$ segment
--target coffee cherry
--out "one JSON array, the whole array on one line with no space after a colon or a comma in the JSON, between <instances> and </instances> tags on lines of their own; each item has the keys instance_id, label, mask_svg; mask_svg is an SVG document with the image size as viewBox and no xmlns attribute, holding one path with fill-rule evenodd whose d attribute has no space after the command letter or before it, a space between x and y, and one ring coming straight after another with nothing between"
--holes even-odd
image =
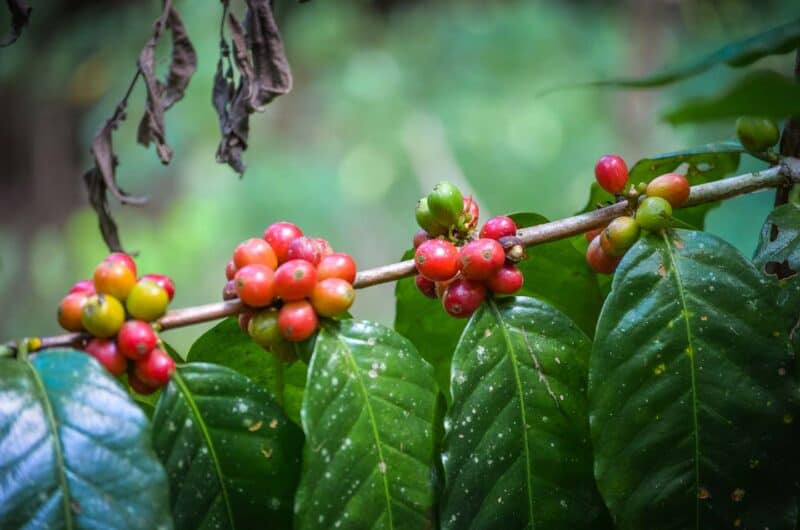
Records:
<instances>
[{"instance_id":1,"label":"coffee cherry","mask_svg":"<svg viewBox=\"0 0 800 530\"><path fill-rule=\"evenodd\" d=\"M84 292L72 292L62 299L59 305L57 316L59 324L64 330L75 332L84 330L82 322L83 308L90 295Z\"/></svg>"},{"instance_id":2,"label":"coffee cherry","mask_svg":"<svg viewBox=\"0 0 800 530\"><path fill-rule=\"evenodd\" d=\"M133 360L138 360L148 355L157 345L157 336L154 330L148 323L138 320L131 320L124 323L118 332L117 343L120 353L126 357Z\"/></svg>"},{"instance_id":3,"label":"coffee cherry","mask_svg":"<svg viewBox=\"0 0 800 530\"><path fill-rule=\"evenodd\" d=\"M225 285L222 292L222 297L224 301L232 300L238 297L238 293L236 288L236 284L235 280L228 280Z\"/></svg>"},{"instance_id":4,"label":"coffee cherry","mask_svg":"<svg viewBox=\"0 0 800 530\"><path fill-rule=\"evenodd\" d=\"M610 256L621 256L638 240L640 233L640 227L636 220L630 217L622 216L613 220L600 235L600 244L603 251Z\"/></svg>"},{"instance_id":5,"label":"coffee cherry","mask_svg":"<svg viewBox=\"0 0 800 530\"><path fill-rule=\"evenodd\" d=\"M134 272L121 260L113 261L105 260L97 266L94 272L93 280L97 292L111 295L121 301L126 299L137 280Z\"/></svg>"},{"instance_id":6,"label":"coffee cherry","mask_svg":"<svg viewBox=\"0 0 800 530\"><path fill-rule=\"evenodd\" d=\"M170 301L174 298L175 292L175 282L169 277L165 275L159 274L146 274L139 279L141 280L149 280L153 281L163 289L164 289L167 294Z\"/></svg>"},{"instance_id":7,"label":"coffee cherry","mask_svg":"<svg viewBox=\"0 0 800 530\"><path fill-rule=\"evenodd\" d=\"M135 319L142 320L148 322L155 320L165 314L169 302L169 298L166 291L155 282L151 280L143 279L136 283L131 290L126 303L126 308L129 315Z\"/></svg>"},{"instance_id":8,"label":"coffee cherry","mask_svg":"<svg viewBox=\"0 0 800 530\"><path fill-rule=\"evenodd\" d=\"M249 333L249 323L255 313L249 312L243 312L238 315L238 323L241 330L246 333Z\"/></svg>"},{"instance_id":9,"label":"coffee cherry","mask_svg":"<svg viewBox=\"0 0 800 530\"><path fill-rule=\"evenodd\" d=\"M159 348L155 348L145 357L135 361L135 365L134 372L137 378L149 386L157 388L162 387L169 383L170 377L176 368L174 360L165 352Z\"/></svg>"},{"instance_id":10,"label":"coffee cherry","mask_svg":"<svg viewBox=\"0 0 800 530\"><path fill-rule=\"evenodd\" d=\"M134 276L134 277L138 275L137 268L135 262L131 256L125 253L119 252L115 252L107 256L104 261L113 262L117 262L121 263L130 269Z\"/></svg>"},{"instance_id":11,"label":"coffee cherry","mask_svg":"<svg viewBox=\"0 0 800 530\"><path fill-rule=\"evenodd\" d=\"M274 291L275 295L286 301L302 300L310 295L317 281L317 272L314 266L310 262L300 259L293 259L286 262L279 266L274 275Z\"/></svg>"},{"instance_id":12,"label":"coffee cherry","mask_svg":"<svg viewBox=\"0 0 800 530\"><path fill-rule=\"evenodd\" d=\"M461 248L459 257L461 265L461 272L464 278L472 280L485 280L503 266L505 259L505 253L503 248L499 242L493 239L486 238L482 238L468 243Z\"/></svg>"},{"instance_id":13,"label":"coffee cherry","mask_svg":"<svg viewBox=\"0 0 800 530\"><path fill-rule=\"evenodd\" d=\"M419 274L415 275L415 284L419 292L425 296L433 299L437 298L436 289L436 283L430 280Z\"/></svg>"},{"instance_id":14,"label":"coffee cherry","mask_svg":"<svg viewBox=\"0 0 800 530\"><path fill-rule=\"evenodd\" d=\"M156 387L148 385L142 381L136 376L135 371L135 364L131 363L131 364L128 370L128 383L132 390L138 394L143 395L148 395L152 394L158 390Z\"/></svg>"},{"instance_id":15,"label":"coffee cherry","mask_svg":"<svg viewBox=\"0 0 800 530\"><path fill-rule=\"evenodd\" d=\"M303 232L294 224L287 222L276 222L267 227L264 233L263 238L273 249L277 257L279 263L283 263L289 259L287 254L290 243L294 240L303 236Z\"/></svg>"},{"instance_id":16,"label":"coffee cherry","mask_svg":"<svg viewBox=\"0 0 800 530\"><path fill-rule=\"evenodd\" d=\"M96 294L96 289L94 284L92 280L80 280L72 286L73 287L69 290L69 294L76 293L83 293L87 295L91 295Z\"/></svg>"},{"instance_id":17,"label":"coffee cherry","mask_svg":"<svg viewBox=\"0 0 800 530\"><path fill-rule=\"evenodd\" d=\"M435 281L445 281L455 276L459 270L459 253L457 248L451 243L447 241L439 239L433 239L425 242L418 247L415 253L415 262L418 272L430 280Z\"/></svg>"},{"instance_id":18,"label":"coffee cherry","mask_svg":"<svg viewBox=\"0 0 800 530\"><path fill-rule=\"evenodd\" d=\"M654 197L660 197L668 201L673 208L677 208L685 204L689 197L690 193L690 186L688 180L682 175L675 173L668 173L657 177L648 184L645 192L647 196Z\"/></svg>"},{"instance_id":19,"label":"coffee cherry","mask_svg":"<svg viewBox=\"0 0 800 530\"><path fill-rule=\"evenodd\" d=\"M448 280L443 281L439 282L435 282L435 292L436 298L442 299L444 293L449 286L456 281L462 277L459 273L458 275Z\"/></svg>"},{"instance_id":20,"label":"coffee cherry","mask_svg":"<svg viewBox=\"0 0 800 530\"><path fill-rule=\"evenodd\" d=\"M355 280L356 274L356 265L353 259L349 255L342 253L334 253L323 258L317 267L317 281L321 281L328 278L339 278L352 284Z\"/></svg>"},{"instance_id":21,"label":"coffee cherry","mask_svg":"<svg viewBox=\"0 0 800 530\"><path fill-rule=\"evenodd\" d=\"M308 301L297 301L287 303L279 310L278 321L278 325L282 335L287 340L293 342L303 341L311 336L317 328L318 322L317 316L314 309Z\"/></svg>"},{"instance_id":22,"label":"coffee cherry","mask_svg":"<svg viewBox=\"0 0 800 530\"><path fill-rule=\"evenodd\" d=\"M602 188L609 193L616 194L622 192L627 183L628 177L628 169L624 160L620 157L616 155L605 155L599 159L595 167L595 176L597 181Z\"/></svg>"},{"instance_id":23,"label":"coffee cherry","mask_svg":"<svg viewBox=\"0 0 800 530\"><path fill-rule=\"evenodd\" d=\"M329 317L333 317L347 311L353 303L355 298L355 291L352 285L347 281L337 278L328 278L317 283L314 287L310 298L311 304L318 315Z\"/></svg>"},{"instance_id":24,"label":"coffee cherry","mask_svg":"<svg viewBox=\"0 0 800 530\"><path fill-rule=\"evenodd\" d=\"M236 288L237 294L243 303L251 307L264 307L271 304L275 295L274 284L274 272L268 267L264 265L255 264L253 265L248 265L238 270L235 277Z\"/></svg>"},{"instance_id":25,"label":"coffee cherry","mask_svg":"<svg viewBox=\"0 0 800 530\"><path fill-rule=\"evenodd\" d=\"M91 338L84 349L88 353L104 366L108 372L116 376L124 374L127 368L127 359L122 355L113 339Z\"/></svg>"},{"instance_id":26,"label":"coffee cherry","mask_svg":"<svg viewBox=\"0 0 800 530\"><path fill-rule=\"evenodd\" d=\"M415 250L417 248L424 242L431 238L428 233L424 230L420 228L415 234L413 238L413 246Z\"/></svg>"},{"instance_id":27,"label":"coffee cherry","mask_svg":"<svg viewBox=\"0 0 800 530\"><path fill-rule=\"evenodd\" d=\"M600 236L596 236L590 243L586 252L586 259L587 263L591 269L598 273L605 274L613 274L622 258L611 256L605 253L600 245Z\"/></svg>"},{"instance_id":28,"label":"coffee cherry","mask_svg":"<svg viewBox=\"0 0 800 530\"><path fill-rule=\"evenodd\" d=\"M234 277L237 270L238 270L232 258L227 263L225 268L225 272L227 280L233 280Z\"/></svg>"},{"instance_id":29,"label":"coffee cherry","mask_svg":"<svg viewBox=\"0 0 800 530\"><path fill-rule=\"evenodd\" d=\"M312 238L303 236L293 240L289 245L286 255L287 255L287 260L298 259L306 260L315 266L318 265L322 257L319 244Z\"/></svg>"},{"instance_id":30,"label":"coffee cherry","mask_svg":"<svg viewBox=\"0 0 800 530\"><path fill-rule=\"evenodd\" d=\"M514 265L506 264L486 280L487 287L493 292L499 294L512 294L520 290L524 282L524 277L522 272Z\"/></svg>"},{"instance_id":31,"label":"coffee cherry","mask_svg":"<svg viewBox=\"0 0 800 530\"><path fill-rule=\"evenodd\" d=\"M736 134L741 144L750 152L763 152L767 150L778 142L780 134L776 123L772 120L767 118L753 117L739 117L736 123Z\"/></svg>"},{"instance_id":32,"label":"coffee cherry","mask_svg":"<svg viewBox=\"0 0 800 530\"><path fill-rule=\"evenodd\" d=\"M672 208L667 200L660 197L646 197L639 205L635 217L636 220L643 229L650 231L657 231L670 226L672 215Z\"/></svg>"},{"instance_id":33,"label":"coffee cherry","mask_svg":"<svg viewBox=\"0 0 800 530\"><path fill-rule=\"evenodd\" d=\"M278 325L278 309L270 308L253 314L248 323L247 327L247 331L251 338L258 344L262 346L269 347L284 340Z\"/></svg>"},{"instance_id":34,"label":"coffee cherry","mask_svg":"<svg viewBox=\"0 0 800 530\"><path fill-rule=\"evenodd\" d=\"M463 196L456 186L446 181L442 181L435 185L432 191L427 197L427 203L431 214L436 221L443 226L448 227L456 223L464 208Z\"/></svg>"},{"instance_id":35,"label":"coffee cherry","mask_svg":"<svg viewBox=\"0 0 800 530\"><path fill-rule=\"evenodd\" d=\"M415 211L415 215L418 225L430 235L434 237L440 235L446 234L449 228L437 222L430 210L428 203L428 198L424 197L418 201Z\"/></svg>"},{"instance_id":36,"label":"coffee cherry","mask_svg":"<svg viewBox=\"0 0 800 530\"><path fill-rule=\"evenodd\" d=\"M238 245L234 251L233 258L236 268L240 269L248 265L263 265L273 270L277 269L277 258L275 253L271 246L265 241L259 238L251 238Z\"/></svg>"},{"instance_id":37,"label":"coffee cherry","mask_svg":"<svg viewBox=\"0 0 800 530\"><path fill-rule=\"evenodd\" d=\"M607 225L605 226L599 227L588 231L584 233L585 238L587 242L591 242L594 238L600 235L605 229Z\"/></svg>"},{"instance_id":38,"label":"coffee cherry","mask_svg":"<svg viewBox=\"0 0 800 530\"><path fill-rule=\"evenodd\" d=\"M486 296L486 287L480 282L462 278L457 280L447 287L442 298L443 307L447 313L456 318L467 318L472 315L475 311L483 302Z\"/></svg>"},{"instance_id":39,"label":"coffee cherry","mask_svg":"<svg viewBox=\"0 0 800 530\"><path fill-rule=\"evenodd\" d=\"M321 259L334 253L333 249L329 242L323 238L312 238L312 240L317 246L319 254Z\"/></svg>"},{"instance_id":40,"label":"coffee cherry","mask_svg":"<svg viewBox=\"0 0 800 530\"><path fill-rule=\"evenodd\" d=\"M471 231L477 227L479 219L479 206L472 196L463 198L463 210L459 220L459 227L465 231Z\"/></svg>"},{"instance_id":41,"label":"coffee cherry","mask_svg":"<svg viewBox=\"0 0 800 530\"><path fill-rule=\"evenodd\" d=\"M82 317L81 321L85 330L95 337L106 338L114 336L123 324L125 317L125 311L122 305L117 299L110 295L100 293L92 296L87 299L83 307Z\"/></svg>"},{"instance_id":42,"label":"coffee cherry","mask_svg":"<svg viewBox=\"0 0 800 530\"><path fill-rule=\"evenodd\" d=\"M480 233L480 237L498 240L503 237L510 236L515 236L517 231L517 227L512 219L506 216L499 216L488 219L481 229Z\"/></svg>"}]
</instances>

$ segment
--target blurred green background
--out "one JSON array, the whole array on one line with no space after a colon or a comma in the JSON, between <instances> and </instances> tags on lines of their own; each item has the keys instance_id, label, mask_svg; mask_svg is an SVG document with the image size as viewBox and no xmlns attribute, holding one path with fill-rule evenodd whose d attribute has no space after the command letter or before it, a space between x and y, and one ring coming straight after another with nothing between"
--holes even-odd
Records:
<instances>
[{"instance_id":1,"label":"blurred green background","mask_svg":"<svg viewBox=\"0 0 800 530\"><path fill-rule=\"evenodd\" d=\"M621 153L632 165L638 158L733 137L733 123L674 129L658 121L661 111L679 98L712 93L734 77L727 68L717 68L698 78L658 91L572 90L537 99L536 91L558 84L622 75L641 75L798 16L797 2L693 1L566 2L544 1L313 1L304 5L277 0L276 10L294 75L294 90L252 118L247 172L243 180L213 159L220 132L209 99L218 50L219 2L176 1L200 59L186 98L167 113L167 139L176 152L171 166L161 166L153 152L135 144L136 126L143 110L144 90L139 85L130 101L127 121L113 139L120 159L119 179L124 190L152 197L144 209L113 205L125 249L138 252L139 271L166 273L178 282L174 308L220 300L224 266L236 244L277 220L290 220L355 257L360 269L396 261L411 242L414 202L440 179L449 179L476 196L485 216L519 210L535 211L552 218L567 216L585 206L595 160L607 152ZM75 280L88 277L106 252L80 176L90 163L87 146L130 82L137 56L159 11L159 1L52 1L35 4L31 26L14 46L0 50L0 153L3 163L0 203L0 339L59 332L54 314L59 300ZM774 197L766 193L729 201L710 215L706 226L749 255ZM390 323L393 316L393 285L360 290L353 315ZM164 337L183 352L204 326L172 331ZM762 60L758 65L791 72L792 54ZM169 49L159 46L161 69L166 67ZM743 156L743 171L760 166Z\"/></svg>"}]
</instances>

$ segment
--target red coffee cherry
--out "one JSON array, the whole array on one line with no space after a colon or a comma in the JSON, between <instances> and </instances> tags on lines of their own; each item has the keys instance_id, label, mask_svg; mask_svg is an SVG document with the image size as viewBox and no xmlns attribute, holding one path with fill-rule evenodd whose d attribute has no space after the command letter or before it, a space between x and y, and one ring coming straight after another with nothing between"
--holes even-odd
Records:
<instances>
[{"instance_id":1,"label":"red coffee cherry","mask_svg":"<svg viewBox=\"0 0 800 530\"><path fill-rule=\"evenodd\" d=\"M323 257L317 267L317 281L321 281L330 278L338 278L346 281L352 284L355 280L356 274L356 265L353 259L349 255L342 253L333 253L333 254Z\"/></svg>"},{"instance_id":2,"label":"red coffee cherry","mask_svg":"<svg viewBox=\"0 0 800 530\"><path fill-rule=\"evenodd\" d=\"M136 361L134 371L136 377L149 386L158 388L166 385L169 381L172 374L176 368L175 363L171 357L165 352L158 348L154 348L149 355Z\"/></svg>"},{"instance_id":3,"label":"red coffee cherry","mask_svg":"<svg viewBox=\"0 0 800 530\"><path fill-rule=\"evenodd\" d=\"M506 216L498 216L490 219L482 226L480 233L480 237L498 240L503 237L510 236L515 236L517 231L517 227L512 219Z\"/></svg>"},{"instance_id":4,"label":"red coffee cherry","mask_svg":"<svg viewBox=\"0 0 800 530\"><path fill-rule=\"evenodd\" d=\"M146 274L139 279L142 280L150 280L154 282L163 289L167 294L170 301L174 298L175 292L175 282L169 277L165 275L159 274Z\"/></svg>"},{"instance_id":5,"label":"red coffee cherry","mask_svg":"<svg viewBox=\"0 0 800 530\"><path fill-rule=\"evenodd\" d=\"M419 229L415 234L413 238L413 247L416 249L424 242L431 238L428 233L423 229Z\"/></svg>"},{"instance_id":6,"label":"red coffee cherry","mask_svg":"<svg viewBox=\"0 0 800 530\"><path fill-rule=\"evenodd\" d=\"M312 238L313 241L317 246L319 253L321 259L334 253L334 250L327 240L320 238Z\"/></svg>"},{"instance_id":7,"label":"red coffee cherry","mask_svg":"<svg viewBox=\"0 0 800 530\"><path fill-rule=\"evenodd\" d=\"M461 228L467 231L470 231L477 227L479 219L479 206L471 195L467 197L463 197L463 212L460 220L459 221Z\"/></svg>"},{"instance_id":8,"label":"red coffee cherry","mask_svg":"<svg viewBox=\"0 0 800 530\"><path fill-rule=\"evenodd\" d=\"M468 243L461 248L459 259L461 264L461 272L464 278L474 280L484 280L496 272L505 263L505 253L501 244L497 240L486 238L482 238Z\"/></svg>"},{"instance_id":9,"label":"red coffee cherry","mask_svg":"<svg viewBox=\"0 0 800 530\"><path fill-rule=\"evenodd\" d=\"M274 289L275 295L286 301L302 300L310 295L316 284L317 280L317 272L314 266L310 262L299 259L293 259L281 264L276 271L274 277Z\"/></svg>"},{"instance_id":10,"label":"red coffee cherry","mask_svg":"<svg viewBox=\"0 0 800 530\"><path fill-rule=\"evenodd\" d=\"M252 264L239 269L236 274L235 279L237 295L243 303L251 307L264 307L271 304L275 296L274 285L274 272L268 266L257 264Z\"/></svg>"},{"instance_id":11,"label":"red coffee cherry","mask_svg":"<svg viewBox=\"0 0 800 530\"><path fill-rule=\"evenodd\" d=\"M245 333L249 333L249 324L251 320L255 313L249 312L243 312L238 315L238 322L241 330L245 332Z\"/></svg>"},{"instance_id":12,"label":"red coffee cherry","mask_svg":"<svg viewBox=\"0 0 800 530\"><path fill-rule=\"evenodd\" d=\"M317 266L322 258L320 245L313 239L308 237L303 236L293 240L289 245L287 251L287 259L302 259L307 261Z\"/></svg>"},{"instance_id":13,"label":"red coffee cherry","mask_svg":"<svg viewBox=\"0 0 800 530\"><path fill-rule=\"evenodd\" d=\"M97 292L111 295L119 301L124 301L137 281L136 275L129 266L120 260L113 261L105 260L98 265L94 272L93 281Z\"/></svg>"},{"instance_id":14,"label":"red coffee cherry","mask_svg":"<svg viewBox=\"0 0 800 530\"><path fill-rule=\"evenodd\" d=\"M675 173L668 173L657 177L648 184L646 190L646 195L650 197L660 197L668 201L673 208L678 208L687 202L690 194L690 186L688 180L682 175Z\"/></svg>"},{"instance_id":15,"label":"red coffee cherry","mask_svg":"<svg viewBox=\"0 0 800 530\"><path fill-rule=\"evenodd\" d=\"M136 376L135 371L135 364L132 362L128 370L128 383L132 390L138 394L143 395L148 395L152 394L158 390L158 388L153 386L148 385L142 381Z\"/></svg>"},{"instance_id":16,"label":"red coffee cherry","mask_svg":"<svg viewBox=\"0 0 800 530\"><path fill-rule=\"evenodd\" d=\"M592 241L587 249L586 256L587 263L595 272L603 274L613 274L622 258L618 257L610 256L603 251L600 242L600 236L596 236Z\"/></svg>"},{"instance_id":17,"label":"red coffee cherry","mask_svg":"<svg viewBox=\"0 0 800 530\"><path fill-rule=\"evenodd\" d=\"M462 278L455 281L445 289L442 299L443 307L448 314L457 318L467 318L472 315L475 311L483 302L486 296L486 287L480 282Z\"/></svg>"},{"instance_id":18,"label":"red coffee cherry","mask_svg":"<svg viewBox=\"0 0 800 530\"><path fill-rule=\"evenodd\" d=\"M68 331L78 332L84 329L82 322L83 308L90 295L85 292L72 292L62 299L59 305L57 316L59 324L62 328Z\"/></svg>"},{"instance_id":19,"label":"red coffee cherry","mask_svg":"<svg viewBox=\"0 0 800 530\"><path fill-rule=\"evenodd\" d=\"M514 265L506 264L487 279L486 284L491 291L498 294L513 294L520 290L524 282L524 277L522 272Z\"/></svg>"},{"instance_id":20,"label":"red coffee cherry","mask_svg":"<svg viewBox=\"0 0 800 530\"><path fill-rule=\"evenodd\" d=\"M92 280L81 280L76 282L69 291L69 294L76 293L84 293L88 295L96 294L96 290L94 284Z\"/></svg>"},{"instance_id":21,"label":"red coffee cherry","mask_svg":"<svg viewBox=\"0 0 800 530\"><path fill-rule=\"evenodd\" d=\"M115 252L107 256L104 261L113 262L117 262L121 263L130 269L134 276L138 275L137 268L135 262L131 256L125 253L119 252Z\"/></svg>"},{"instance_id":22,"label":"red coffee cherry","mask_svg":"<svg viewBox=\"0 0 800 530\"><path fill-rule=\"evenodd\" d=\"M235 280L228 280L225 285L222 292L222 297L224 301L232 300L238 297L238 293L236 288L236 284Z\"/></svg>"},{"instance_id":23,"label":"red coffee cherry","mask_svg":"<svg viewBox=\"0 0 800 530\"><path fill-rule=\"evenodd\" d=\"M594 238L600 235L605 229L607 225L605 225L588 231L584 233L585 238L587 242L591 242Z\"/></svg>"},{"instance_id":24,"label":"red coffee cherry","mask_svg":"<svg viewBox=\"0 0 800 530\"><path fill-rule=\"evenodd\" d=\"M621 193L627 184L628 176L628 169L624 160L620 157L616 155L605 155L598 160L595 168L595 176L598 183L603 189L610 193L615 194Z\"/></svg>"},{"instance_id":25,"label":"red coffee cherry","mask_svg":"<svg viewBox=\"0 0 800 530\"><path fill-rule=\"evenodd\" d=\"M233 280L234 277L237 270L238 270L232 258L227 263L225 268L225 272L227 280Z\"/></svg>"},{"instance_id":26,"label":"red coffee cherry","mask_svg":"<svg viewBox=\"0 0 800 530\"><path fill-rule=\"evenodd\" d=\"M318 315L328 317L333 317L347 311L353 304L355 297L355 292L353 286L348 282L342 279L336 278L328 278L321 281L314 286L311 296L311 304Z\"/></svg>"},{"instance_id":27,"label":"red coffee cherry","mask_svg":"<svg viewBox=\"0 0 800 530\"><path fill-rule=\"evenodd\" d=\"M127 360L119 351L117 345L113 339L92 338L86 345L85 350L109 371L112 375L119 376L124 374L127 368Z\"/></svg>"},{"instance_id":28,"label":"red coffee cherry","mask_svg":"<svg viewBox=\"0 0 800 530\"><path fill-rule=\"evenodd\" d=\"M415 275L415 284L419 292L425 296L433 299L437 298L436 287L436 283L430 280L419 274Z\"/></svg>"},{"instance_id":29,"label":"red coffee cherry","mask_svg":"<svg viewBox=\"0 0 800 530\"><path fill-rule=\"evenodd\" d=\"M318 320L314 309L308 301L297 301L287 303L279 310L278 319L278 325L282 335L287 340L293 342L298 342L309 338L317 328L318 324Z\"/></svg>"},{"instance_id":30,"label":"red coffee cherry","mask_svg":"<svg viewBox=\"0 0 800 530\"><path fill-rule=\"evenodd\" d=\"M418 272L430 280L435 281L444 281L452 278L459 272L459 253L457 248L451 243L447 241L439 239L432 239L421 244L417 249L415 253L415 262Z\"/></svg>"},{"instance_id":31,"label":"red coffee cherry","mask_svg":"<svg viewBox=\"0 0 800 530\"><path fill-rule=\"evenodd\" d=\"M149 355L157 345L157 336L154 330L148 323L138 320L131 320L124 323L118 332L117 341L117 345L121 354L130 359L137 360Z\"/></svg>"},{"instance_id":32,"label":"red coffee cherry","mask_svg":"<svg viewBox=\"0 0 800 530\"><path fill-rule=\"evenodd\" d=\"M246 266L251 265L262 265L267 267L274 271L277 267L277 258L275 253L271 246L263 239L255 238L250 238L237 246L234 252L233 257L234 263L237 269L241 269Z\"/></svg>"},{"instance_id":33,"label":"red coffee cherry","mask_svg":"<svg viewBox=\"0 0 800 530\"><path fill-rule=\"evenodd\" d=\"M273 249L277 257L279 263L283 263L289 259L287 254L290 243L294 240L303 236L303 232L295 225L288 222L276 222L267 227L264 233L263 238Z\"/></svg>"}]
</instances>

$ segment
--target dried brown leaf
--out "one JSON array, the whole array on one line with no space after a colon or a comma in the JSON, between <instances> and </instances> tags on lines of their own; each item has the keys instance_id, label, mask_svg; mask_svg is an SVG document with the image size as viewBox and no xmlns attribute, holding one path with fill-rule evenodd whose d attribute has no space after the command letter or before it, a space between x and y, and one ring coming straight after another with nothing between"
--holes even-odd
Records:
<instances>
[{"instance_id":1,"label":"dried brown leaf","mask_svg":"<svg viewBox=\"0 0 800 530\"><path fill-rule=\"evenodd\" d=\"M12 44L20 37L22 30L29 22L32 9L25 0L6 0L7 5L11 16L11 27L8 34L0 43L0 47L8 46Z\"/></svg>"}]
</instances>

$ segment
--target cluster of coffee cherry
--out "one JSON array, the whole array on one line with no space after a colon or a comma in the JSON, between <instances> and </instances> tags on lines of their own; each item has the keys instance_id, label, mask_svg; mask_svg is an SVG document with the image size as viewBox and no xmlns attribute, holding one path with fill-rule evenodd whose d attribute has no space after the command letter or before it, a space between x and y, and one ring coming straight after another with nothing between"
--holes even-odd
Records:
<instances>
[{"instance_id":1,"label":"cluster of coffee cherry","mask_svg":"<svg viewBox=\"0 0 800 530\"><path fill-rule=\"evenodd\" d=\"M229 300L237 297L250 309L239 316L240 327L256 342L284 360L292 360L296 357L292 343L308 340L318 328L318 316L333 317L343 314L350 308L355 298L353 284L356 274L356 264L349 255L335 251L325 239L306 237L297 225L287 222L278 222L267 227L262 238L251 238L238 245L226 267L227 282L223 290L223 299Z\"/></svg>"},{"instance_id":2,"label":"cluster of coffee cherry","mask_svg":"<svg viewBox=\"0 0 800 530\"><path fill-rule=\"evenodd\" d=\"M137 268L133 259L127 254L117 252L111 254L96 267L92 279L77 282L61 302L58 309L58 322L67 331L86 332L93 336L85 344L84 349L104 366L112 375L119 376L127 372L129 385L139 394L150 394L167 384L175 366L173 359L160 347L158 336L150 323L163 315L175 292L173 279L163 275L149 274L137 278Z\"/></svg>"},{"instance_id":3,"label":"cluster of coffee cherry","mask_svg":"<svg viewBox=\"0 0 800 530\"><path fill-rule=\"evenodd\" d=\"M689 198L690 190L689 182L684 176L677 173L666 173L655 178L648 184L637 187L631 186L626 195L622 194L628 182L628 169L624 160L616 155L605 155L599 159L595 167L596 180L603 189L615 195L618 200L627 200L635 211L634 216L620 216L611 221L608 225L586 232L585 236L589 244L586 253L586 261L594 271L604 274L612 274L616 269L624 254L638 239L642 229L653 232L669 227L672 222L672 209L683 206Z\"/></svg>"},{"instance_id":4,"label":"cluster of coffee cherry","mask_svg":"<svg viewBox=\"0 0 800 530\"><path fill-rule=\"evenodd\" d=\"M489 292L500 294L513 294L521 288L523 283L523 274L515 265L525 257L524 247L516 236L517 228L513 220L504 216L494 217L486 222L479 233L475 234L479 216L479 207L472 197L463 197L459 189L451 183L444 181L436 185L428 196L419 200L416 209L416 218L421 230L416 233L413 240L415 251L414 259L418 274L414 277L416 286L423 295L432 298L440 298L446 312L455 318L468 318L483 302Z\"/></svg>"}]
</instances>

